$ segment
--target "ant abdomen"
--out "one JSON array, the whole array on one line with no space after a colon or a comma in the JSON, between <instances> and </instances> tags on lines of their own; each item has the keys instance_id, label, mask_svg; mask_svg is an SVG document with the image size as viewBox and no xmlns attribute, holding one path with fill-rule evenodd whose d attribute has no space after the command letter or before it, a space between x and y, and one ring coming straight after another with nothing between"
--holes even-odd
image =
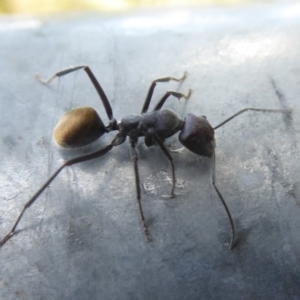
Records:
<instances>
[{"instance_id":1,"label":"ant abdomen","mask_svg":"<svg viewBox=\"0 0 300 300\"><path fill-rule=\"evenodd\" d=\"M183 146L184 146L192 152L201 156L209 157L213 156L215 146L214 135L214 130L207 120L205 116L201 116L199 117L191 113L188 113L185 118L185 123L179 135L179 139Z\"/></svg>"},{"instance_id":2,"label":"ant abdomen","mask_svg":"<svg viewBox=\"0 0 300 300\"><path fill-rule=\"evenodd\" d=\"M66 148L72 148L81 147L89 144L101 137L107 130L97 112L93 108L89 107L79 107L67 112L60 120L54 130L53 135L54 141L60 146Z\"/></svg>"}]
</instances>

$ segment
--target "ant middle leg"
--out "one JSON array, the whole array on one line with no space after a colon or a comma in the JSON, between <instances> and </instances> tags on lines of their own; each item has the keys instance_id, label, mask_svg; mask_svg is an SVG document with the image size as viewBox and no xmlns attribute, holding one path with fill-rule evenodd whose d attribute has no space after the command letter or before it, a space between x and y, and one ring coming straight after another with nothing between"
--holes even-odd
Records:
<instances>
[{"instance_id":1,"label":"ant middle leg","mask_svg":"<svg viewBox=\"0 0 300 300\"><path fill-rule=\"evenodd\" d=\"M156 79L152 82L150 86L144 103L143 107L141 111L141 114L147 112L149 107L154 90L155 87L157 82L168 82L173 80L178 82L182 81L186 78L187 74L187 72L185 72L183 76L181 78L169 77L164 77Z\"/></svg>"},{"instance_id":2,"label":"ant middle leg","mask_svg":"<svg viewBox=\"0 0 300 300\"><path fill-rule=\"evenodd\" d=\"M170 196L166 196L170 198L174 198L175 194L174 192L175 190L176 179L175 174L175 170L173 160L173 158L170 153L166 147L160 139L154 132L153 135L153 136L157 143L160 147L163 152L167 157L169 161L171 166L172 176L172 188Z\"/></svg>"},{"instance_id":3,"label":"ant middle leg","mask_svg":"<svg viewBox=\"0 0 300 300\"><path fill-rule=\"evenodd\" d=\"M136 186L136 191L139 208L140 215L143 227L144 233L146 237L147 241L151 241L151 239L146 222L143 212L142 207L141 200L141 196L140 181L138 169L138 154L136 150L136 141L132 139L130 139L131 151L132 158L134 165L135 182Z\"/></svg>"},{"instance_id":4,"label":"ant middle leg","mask_svg":"<svg viewBox=\"0 0 300 300\"><path fill-rule=\"evenodd\" d=\"M41 79L37 73L35 76L41 83L46 85L50 83L53 79L57 77L61 77L68 74L79 70L82 69L86 72L95 88L102 102L109 120L114 120L113 113L110 103L105 93L100 84L89 67L90 66L84 65L79 65L77 66L68 68L55 73L49 79L45 80Z\"/></svg>"}]
</instances>

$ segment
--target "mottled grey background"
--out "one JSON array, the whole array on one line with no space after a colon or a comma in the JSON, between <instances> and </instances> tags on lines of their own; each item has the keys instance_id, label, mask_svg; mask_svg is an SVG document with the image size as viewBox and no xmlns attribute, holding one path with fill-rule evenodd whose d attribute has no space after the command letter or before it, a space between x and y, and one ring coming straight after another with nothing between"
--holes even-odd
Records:
<instances>
[{"instance_id":1,"label":"mottled grey background","mask_svg":"<svg viewBox=\"0 0 300 300\"><path fill-rule=\"evenodd\" d=\"M137 11L126 15L74 14L51 17L1 18L0 25L0 238L7 233L24 205L37 189L63 162L65 158L78 156L104 146L115 136L111 133L89 147L73 151L61 151L52 142L52 131L62 114L74 107L82 105L95 107L106 123L107 118L97 95L85 73L81 71L54 81L46 88L32 77L37 72L44 78L68 66L85 63L91 67L110 99L116 119L140 111L150 82L155 78L168 75L181 76L187 70L189 77L182 83L159 84L154 97L155 101L167 90L195 90L188 102L170 99L166 105L183 117L188 112L207 116L213 127L243 107L274 108L293 107L293 120L278 114L246 113L216 131L217 147L217 184L227 202L236 223L238 240L235 250L229 251L230 227L224 210L210 182L211 160L198 157L186 150L180 154L173 154L177 178L176 199L167 200L161 196L170 192L170 168L167 160L159 148L146 148L141 140L139 146L143 207L153 241L147 244L143 235L135 193L134 177L129 145L125 143L100 159L76 165L64 171L26 213L18 228L20 232L0 249L0 299L175 299L300 299L300 206L299 154L300 36L300 6L295 4L240 8ZM181 147L175 136L165 142L170 149Z\"/></svg>"}]
</instances>

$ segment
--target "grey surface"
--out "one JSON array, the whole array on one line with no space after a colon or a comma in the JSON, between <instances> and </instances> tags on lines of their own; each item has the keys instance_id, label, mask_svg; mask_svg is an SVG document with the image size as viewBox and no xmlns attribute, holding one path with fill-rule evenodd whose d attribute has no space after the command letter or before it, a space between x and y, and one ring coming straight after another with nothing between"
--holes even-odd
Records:
<instances>
[{"instance_id":1,"label":"grey surface","mask_svg":"<svg viewBox=\"0 0 300 300\"><path fill-rule=\"evenodd\" d=\"M300 12L298 5L232 9L191 9L156 11L142 11L123 16L108 17L96 14L58 16L49 18L1 19L0 70L0 237L8 232L23 206L38 188L67 157L82 155L109 142L114 135L108 135L90 147L71 152L58 149L52 141L52 130L63 113L79 105L94 106L107 123L103 108L85 73L81 71L55 81L48 88L40 84L32 77L37 71L44 78L68 66L84 63L91 67L110 99L116 118L140 111L150 82L155 78L167 75L181 76L185 70L190 74L183 84L159 84L154 99L171 89L185 91L190 87L195 91L188 102L170 99L166 105L182 116L189 112L207 116L213 126L244 107L276 108L293 107L293 120L275 114L247 113L216 131L217 145L217 183L230 208L236 224L238 240L235 250L229 252L230 228L223 208L210 183L211 160L199 158L186 150L181 154L174 154L177 178L176 199L168 200L161 197L170 191L170 169L166 159L159 149L145 147L141 139L139 146L141 182L143 187L142 203L153 241L147 244L142 231L135 194L134 178L129 145L125 143L102 158L72 167L64 171L26 213L19 227L19 233L0 249L0 299L282 299L300 299L300 182L299 178ZM180 148L179 141L174 137L165 143L172 148Z\"/></svg>"}]
</instances>

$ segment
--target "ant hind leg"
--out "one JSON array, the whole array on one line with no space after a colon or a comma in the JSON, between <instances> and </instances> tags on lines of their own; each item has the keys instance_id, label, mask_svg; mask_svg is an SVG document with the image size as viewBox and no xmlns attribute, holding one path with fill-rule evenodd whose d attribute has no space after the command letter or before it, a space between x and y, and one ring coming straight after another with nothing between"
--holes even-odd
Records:
<instances>
[{"instance_id":1,"label":"ant hind leg","mask_svg":"<svg viewBox=\"0 0 300 300\"><path fill-rule=\"evenodd\" d=\"M113 121L114 120L113 113L110 103L105 93L100 84L89 67L90 66L83 65L79 65L77 66L68 68L60 71L52 75L49 79L45 80L41 79L37 73L35 76L41 83L46 85L50 83L53 79L57 77L61 77L68 74L79 70L82 69L86 72L95 88L98 94L99 95L105 109L107 115L109 119Z\"/></svg>"},{"instance_id":2,"label":"ant hind leg","mask_svg":"<svg viewBox=\"0 0 300 300\"><path fill-rule=\"evenodd\" d=\"M15 223L12 228L6 236L1 240L0 241L0 247L2 247L15 233L15 231L24 213L35 201L49 185L66 166L70 166L77 163L86 161L94 159L102 156L109 152L113 147L114 145L114 141L113 139L112 143L103 148L102 149L90 154L72 159L66 162L54 172L54 173L40 188L29 200L25 205L23 209L19 215Z\"/></svg>"}]
</instances>

